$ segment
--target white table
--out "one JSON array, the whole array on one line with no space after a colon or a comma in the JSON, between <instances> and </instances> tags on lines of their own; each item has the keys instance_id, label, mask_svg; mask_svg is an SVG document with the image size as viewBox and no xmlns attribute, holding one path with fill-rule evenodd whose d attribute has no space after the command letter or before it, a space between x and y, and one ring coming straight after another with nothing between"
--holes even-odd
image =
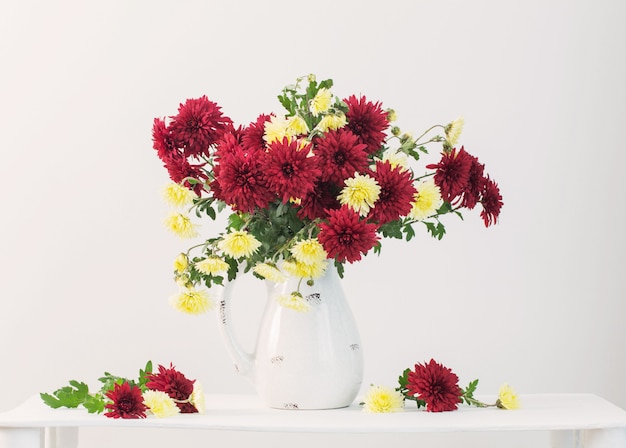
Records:
<instances>
[{"instance_id":1,"label":"white table","mask_svg":"<svg viewBox=\"0 0 626 448\"><path fill-rule=\"evenodd\" d=\"M589 394L552 394L522 395L522 409L507 411L491 408L482 409L464 406L455 412L431 413L417 410L411 402L404 412L392 414L365 414L358 405L336 410L312 411L279 410L266 408L254 395L210 395L206 396L207 409L205 415L189 414L160 419L153 416L138 420L109 419L101 415L88 414L84 409L50 409L36 395L13 410L0 414L0 448L76 448L78 444L78 432L80 427L132 427L274 432L339 433L430 433L474 431L550 431L552 446L556 448L626 448L626 411L597 396Z\"/></svg>"}]
</instances>

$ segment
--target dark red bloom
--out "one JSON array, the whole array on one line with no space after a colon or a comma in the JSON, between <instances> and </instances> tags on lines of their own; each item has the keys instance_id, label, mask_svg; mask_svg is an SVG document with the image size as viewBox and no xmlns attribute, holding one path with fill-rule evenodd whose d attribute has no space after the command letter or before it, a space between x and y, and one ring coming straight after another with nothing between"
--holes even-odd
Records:
<instances>
[{"instance_id":1,"label":"dark red bloom","mask_svg":"<svg viewBox=\"0 0 626 448\"><path fill-rule=\"evenodd\" d=\"M444 152L440 161L438 164L430 164L425 167L429 169L436 169L434 177L434 182L440 189L443 200L452 204L455 199L461 196L465 190L468 183L473 162L473 158L462 148L458 152L455 147L449 152Z\"/></svg>"},{"instance_id":2,"label":"dark red bloom","mask_svg":"<svg viewBox=\"0 0 626 448\"><path fill-rule=\"evenodd\" d=\"M265 123L271 119L271 115L261 114L254 123L253 122L246 128L242 137L242 145L245 150L259 150L265 148L265 142L264 138L265 128Z\"/></svg>"},{"instance_id":3,"label":"dark red bloom","mask_svg":"<svg viewBox=\"0 0 626 448\"><path fill-rule=\"evenodd\" d=\"M307 218L311 220L318 218L323 218L327 216L328 210L333 210L339 208L340 204L337 197L340 192L340 188L332 182L319 182L314 189L301 199L300 207L297 214L300 219L304 219Z\"/></svg>"},{"instance_id":4,"label":"dark red bloom","mask_svg":"<svg viewBox=\"0 0 626 448\"><path fill-rule=\"evenodd\" d=\"M168 172L170 177L173 182L180 183L187 178L192 178L204 182L207 178L207 176L202 169L203 164L191 164L181 153L176 156L169 157L164 159L164 165ZM184 185L193 190L199 195L203 187L201 182L192 186L185 180Z\"/></svg>"},{"instance_id":5,"label":"dark red bloom","mask_svg":"<svg viewBox=\"0 0 626 448\"><path fill-rule=\"evenodd\" d=\"M206 96L195 99L188 99L184 104L180 104L177 115L172 117L172 122L169 127L173 139L177 146L183 149L186 156L190 156L209 155L209 147L219 140L224 133L232 127L232 120L222 114L221 109L217 104L209 100Z\"/></svg>"},{"instance_id":6,"label":"dark red bloom","mask_svg":"<svg viewBox=\"0 0 626 448\"><path fill-rule=\"evenodd\" d=\"M163 120L155 117L152 131L153 147L157 152L159 158L164 161L167 159L174 157L182 156L182 153L178 149L174 143L169 130Z\"/></svg>"},{"instance_id":7,"label":"dark red bloom","mask_svg":"<svg viewBox=\"0 0 626 448\"><path fill-rule=\"evenodd\" d=\"M367 145L366 153L370 154L374 153L381 149L381 146L386 136L384 131L388 128L389 124L387 112L383 111L379 102L375 103L368 101L364 95L357 99L353 94L348 98L343 100L348 106L348 112L346 113L347 123L345 127L358 137L359 141Z\"/></svg>"},{"instance_id":8,"label":"dark red bloom","mask_svg":"<svg viewBox=\"0 0 626 448\"><path fill-rule=\"evenodd\" d=\"M481 194L484 188L486 179L483 177L484 169L484 165L480 163L476 157L470 155L472 162L469 173L468 181L463 194L463 198L460 205L469 209L473 209L480 199Z\"/></svg>"},{"instance_id":9,"label":"dark red bloom","mask_svg":"<svg viewBox=\"0 0 626 448\"><path fill-rule=\"evenodd\" d=\"M381 225L397 219L401 216L405 216L411 211L413 199L417 191L413 185L413 180L410 171L405 170L398 166L394 167L387 161L385 162L377 161L375 171L371 174L380 187L380 192L379 197L370 213L368 217L372 220L377 222Z\"/></svg>"},{"instance_id":10,"label":"dark red bloom","mask_svg":"<svg viewBox=\"0 0 626 448\"><path fill-rule=\"evenodd\" d=\"M356 172L360 172L364 170L368 167L368 155L366 151L367 147L365 144L359 143L358 137L348 130L342 128L338 130L332 130L325 133L324 137L316 138L314 142L314 152L319 161L318 163L322 173L321 177L322 181L329 181L339 184L343 184L344 180L353 176Z\"/></svg>"},{"instance_id":11,"label":"dark red bloom","mask_svg":"<svg viewBox=\"0 0 626 448\"><path fill-rule=\"evenodd\" d=\"M497 184L487 176L485 179L484 186L480 201L483 207L483 211L480 213L486 227L496 223L503 203L499 188Z\"/></svg>"},{"instance_id":12,"label":"dark red bloom","mask_svg":"<svg viewBox=\"0 0 626 448\"><path fill-rule=\"evenodd\" d=\"M112 402L105 405L108 410L104 415L110 418L117 418L130 419L145 418L147 407L145 406L140 388L136 386L132 386L127 382L114 385L114 389L107 392L106 395Z\"/></svg>"},{"instance_id":13,"label":"dark red bloom","mask_svg":"<svg viewBox=\"0 0 626 448\"><path fill-rule=\"evenodd\" d=\"M211 183L211 188L215 196L230 205L236 210L246 212L252 212L256 207L263 208L274 198L267 188L262 168L262 164L266 154L263 150L247 151L230 134L225 134L217 149L217 159L220 164L214 167L215 181Z\"/></svg>"},{"instance_id":14,"label":"dark red bloom","mask_svg":"<svg viewBox=\"0 0 626 448\"><path fill-rule=\"evenodd\" d=\"M188 401L193 391L195 380L189 380L182 373L177 371L171 363L169 368L159 365L159 373L146 375L148 380L146 387L150 389L160 391L165 393L174 400L182 413L194 413L199 411Z\"/></svg>"},{"instance_id":15,"label":"dark red bloom","mask_svg":"<svg viewBox=\"0 0 626 448\"><path fill-rule=\"evenodd\" d=\"M451 411L457 409L458 405L461 401L462 391L458 385L459 377L448 368L438 363L431 359L429 363L425 364L415 364L415 370L408 373L408 381L407 388L411 394L426 402L426 410L432 412Z\"/></svg>"},{"instance_id":16,"label":"dark red bloom","mask_svg":"<svg viewBox=\"0 0 626 448\"><path fill-rule=\"evenodd\" d=\"M263 166L263 170L268 187L281 198L282 202L286 203L292 198L301 198L312 192L321 173L317 165L316 157L309 157L310 148L309 144L302 149L300 142L296 140L291 141L286 137L281 142L275 141L270 144Z\"/></svg>"},{"instance_id":17,"label":"dark red bloom","mask_svg":"<svg viewBox=\"0 0 626 448\"><path fill-rule=\"evenodd\" d=\"M366 254L376 243L378 239L376 232L378 227L374 224L361 220L358 213L348 206L345 205L338 209L328 211L328 222L320 224L320 232L318 239L328 254L328 258L335 258L340 262L347 261L351 263L361 260L361 254Z\"/></svg>"}]
</instances>

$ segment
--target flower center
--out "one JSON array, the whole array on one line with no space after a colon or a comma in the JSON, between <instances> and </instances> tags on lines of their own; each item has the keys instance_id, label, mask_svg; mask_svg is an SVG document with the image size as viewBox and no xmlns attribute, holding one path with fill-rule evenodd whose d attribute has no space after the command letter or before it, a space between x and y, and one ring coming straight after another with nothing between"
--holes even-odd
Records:
<instances>
[{"instance_id":1,"label":"flower center","mask_svg":"<svg viewBox=\"0 0 626 448\"><path fill-rule=\"evenodd\" d=\"M288 163L284 163L282 166L282 171L285 176L290 177L293 175L294 171L292 164Z\"/></svg>"}]
</instances>

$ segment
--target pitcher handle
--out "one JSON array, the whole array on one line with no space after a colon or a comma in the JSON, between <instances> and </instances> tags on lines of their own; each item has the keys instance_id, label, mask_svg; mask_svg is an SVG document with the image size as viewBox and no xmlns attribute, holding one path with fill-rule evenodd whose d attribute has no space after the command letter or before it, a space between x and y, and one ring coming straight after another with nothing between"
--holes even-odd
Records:
<instances>
[{"instance_id":1,"label":"pitcher handle","mask_svg":"<svg viewBox=\"0 0 626 448\"><path fill-rule=\"evenodd\" d=\"M219 304L218 325L224 343L231 359L235 364L235 368L238 373L246 377L254 383L254 373L255 355L244 350L238 341L235 335L232 327L231 310L230 303L232 296L232 292L235 281L227 281L222 290Z\"/></svg>"}]
</instances>

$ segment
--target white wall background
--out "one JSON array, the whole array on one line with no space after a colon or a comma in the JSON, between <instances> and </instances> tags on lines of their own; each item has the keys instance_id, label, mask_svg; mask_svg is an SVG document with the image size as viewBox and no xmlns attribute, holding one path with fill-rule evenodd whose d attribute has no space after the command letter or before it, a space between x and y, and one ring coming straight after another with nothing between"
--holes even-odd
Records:
<instances>
[{"instance_id":1,"label":"white wall background","mask_svg":"<svg viewBox=\"0 0 626 448\"><path fill-rule=\"evenodd\" d=\"M334 78L338 96L361 93L397 110L402 128L415 131L465 115L466 125L462 140L468 151L479 157L501 188L505 202L499 226L485 230L477 212L465 213L465 222L448 218L448 235L440 242L424 234L409 244L385 240L382 255L349 267L344 285L360 328L366 357L365 383L394 385L401 370L432 357L452 368L464 383L480 377L479 393L492 394L506 380L523 394L550 392L591 392L626 408L625 295L624 126L626 122L626 33L623 26L626 4L619 1L314 1L111 1L101 2L13 0L0 4L0 411L8 410L35 393L54 390L74 378L93 383L104 370L132 377L145 362L173 363L210 392L253 392L252 387L234 373L218 335L214 314L192 318L175 313L166 300L176 289L170 278L172 259L189 245L170 235L161 224L167 210L159 194L168 177L151 147L152 118L175 113L180 101L206 94L238 123L246 124L262 112L280 111L276 95L284 85L307 73ZM216 443L346 445L348 438L289 436L111 431L92 430L83 431L81 446L203 446ZM397 445L428 441L427 446L476 446L502 438L508 446L539 446L546 438L496 436L397 436ZM243 340L251 346L263 297L241 297L239 307L252 310L237 316ZM388 444L383 438L361 437L361 446ZM205 221L206 236L216 234L222 227Z\"/></svg>"}]
</instances>

